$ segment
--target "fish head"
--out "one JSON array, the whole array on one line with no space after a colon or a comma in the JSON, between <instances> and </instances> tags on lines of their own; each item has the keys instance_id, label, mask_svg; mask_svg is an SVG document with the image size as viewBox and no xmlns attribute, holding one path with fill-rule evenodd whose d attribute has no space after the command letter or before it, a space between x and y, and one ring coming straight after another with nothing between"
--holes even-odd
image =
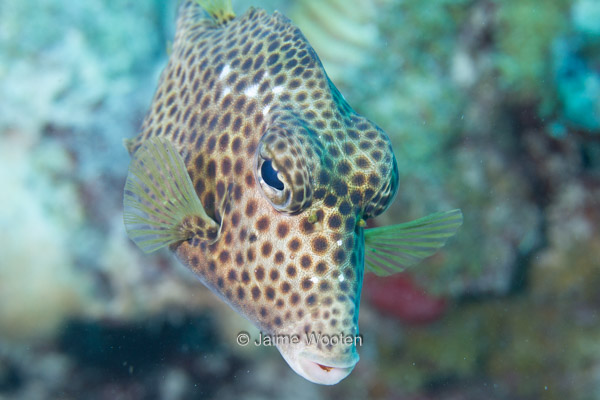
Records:
<instances>
[{"instance_id":1,"label":"fish head","mask_svg":"<svg viewBox=\"0 0 600 400\"><path fill-rule=\"evenodd\" d=\"M376 216L386 209L397 191L398 181L397 166L389 139L382 130L364 118L354 114L347 118L343 135L331 130L318 129L305 120L295 117L283 118L268 128L257 146L255 165L256 180L262 199L271 209L269 226L273 229L258 238L268 242L279 266L280 284L274 292L275 309L269 312L267 331L284 338L299 338L295 343L284 339L276 344L283 357L296 372L310 381L323 384L335 384L350 373L359 359L356 349L359 338L358 320L360 297L364 271L364 244L363 229L367 218Z\"/></svg>"}]
</instances>

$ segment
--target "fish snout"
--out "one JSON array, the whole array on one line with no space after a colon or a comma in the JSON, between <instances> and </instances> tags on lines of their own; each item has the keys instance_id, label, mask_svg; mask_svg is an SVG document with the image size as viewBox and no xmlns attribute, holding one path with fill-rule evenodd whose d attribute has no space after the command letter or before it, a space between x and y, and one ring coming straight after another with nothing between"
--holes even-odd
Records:
<instances>
[{"instance_id":1,"label":"fish snout","mask_svg":"<svg viewBox=\"0 0 600 400\"><path fill-rule=\"evenodd\" d=\"M298 367L301 371L296 371L308 380L318 384L328 385L332 385L336 384L348 376L352 371L358 361L358 355L354 353L355 357L350 358L346 361L326 362L324 363L316 357L311 356L310 354L303 353L298 356Z\"/></svg>"},{"instance_id":2,"label":"fish snout","mask_svg":"<svg viewBox=\"0 0 600 400\"><path fill-rule=\"evenodd\" d=\"M352 371L359 360L359 356L356 350L356 344L349 344L346 346L336 346L327 351L323 349L301 342L294 345L279 344L277 346L284 359L295 372L306 379L314 383L325 385L335 385L348 376Z\"/></svg>"}]
</instances>

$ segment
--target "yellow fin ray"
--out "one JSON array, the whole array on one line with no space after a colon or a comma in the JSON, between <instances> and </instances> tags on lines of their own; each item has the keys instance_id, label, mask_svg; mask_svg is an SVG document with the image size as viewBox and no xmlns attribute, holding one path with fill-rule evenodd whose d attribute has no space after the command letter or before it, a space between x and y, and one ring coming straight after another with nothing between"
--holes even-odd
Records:
<instances>
[{"instance_id":1,"label":"yellow fin ray","mask_svg":"<svg viewBox=\"0 0 600 400\"><path fill-rule=\"evenodd\" d=\"M445 244L448 239L453 236L462 224L463 216L460 208L449 211L435 213L416 220L401 224L370 229L365 230L365 269L380 276L388 276L402 271L406 268L416 265L425 258L432 255Z\"/></svg>"},{"instance_id":2,"label":"yellow fin ray","mask_svg":"<svg viewBox=\"0 0 600 400\"><path fill-rule=\"evenodd\" d=\"M149 253L174 243L189 239L201 231L206 238L206 231L218 228L217 224L207 215L195 191L182 159L178 152L169 141L155 137L148 140L136 151L130 166L124 192L124 220L127 234L144 252Z\"/></svg>"}]
</instances>

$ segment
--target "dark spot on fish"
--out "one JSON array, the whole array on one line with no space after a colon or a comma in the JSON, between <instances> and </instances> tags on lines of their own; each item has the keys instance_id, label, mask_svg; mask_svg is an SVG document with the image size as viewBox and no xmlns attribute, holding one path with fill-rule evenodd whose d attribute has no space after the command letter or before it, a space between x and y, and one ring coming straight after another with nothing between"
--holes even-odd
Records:
<instances>
[{"instance_id":1,"label":"dark spot on fish","mask_svg":"<svg viewBox=\"0 0 600 400\"><path fill-rule=\"evenodd\" d=\"M293 238L293 239L289 241L288 246L289 249L294 252L297 251L300 247L301 243L299 239L297 238Z\"/></svg>"},{"instance_id":2,"label":"dark spot on fish","mask_svg":"<svg viewBox=\"0 0 600 400\"><path fill-rule=\"evenodd\" d=\"M315 270L318 274L322 275L323 274L327 271L327 267L325 263L323 262L319 262L316 267Z\"/></svg>"},{"instance_id":3,"label":"dark spot on fish","mask_svg":"<svg viewBox=\"0 0 600 400\"><path fill-rule=\"evenodd\" d=\"M344 282L340 282L339 287L341 291L346 292L349 290L349 285L347 281L342 281Z\"/></svg>"},{"instance_id":4,"label":"dark spot on fish","mask_svg":"<svg viewBox=\"0 0 600 400\"><path fill-rule=\"evenodd\" d=\"M345 227L347 231L353 231L356 225L356 219L353 217L349 217L345 222Z\"/></svg>"},{"instance_id":5,"label":"dark spot on fish","mask_svg":"<svg viewBox=\"0 0 600 400\"><path fill-rule=\"evenodd\" d=\"M282 239L286 237L289 231L289 225L285 222L280 222L277 227L276 231L279 238Z\"/></svg>"},{"instance_id":6,"label":"dark spot on fish","mask_svg":"<svg viewBox=\"0 0 600 400\"><path fill-rule=\"evenodd\" d=\"M245 292L243 288L242 287L238 287L237 292L237 296L239 300L243 300L245 296Z\"/></svg>"},{"instance_id":7,"label":"dark spot on fish","mask_svg":"<svg viewBox=\"0 0 600 400\"><path fill-rule=\"evenodd\" d=\"M245 182L247 187L251 187L250 188L254 186L254 180L255 182L253 175L250 173L248 173L245 178Z\"/></svg>"},{"instance_id":8,"label":"dark spot on fish","mask_svg":"<svg viewBox=\"0 0 600 400\"><path fill-rule=\"evenodd\" d=\"M328 245L327 240L326 238L322 236L318 236L312 240L312 248L314 252L318 254L322 254L326 252Z\"/></svg>"},{"instance_id":9,"label":"dark spot on fish","mask_svg":"<svg viewBox=\"0 0 600 400\"><path fill-rule=\"evenodd\" d=\"M285 257L283 253L284 252L278 251L275 254L274 259L274 261L276 264L280 264L284 262Z\"/></svg>"},{"instance_id":10,"label":"dark spot on fish","mask_svg":"<svg viewBox=\"0 0 600 400\"><path fill-rule=\"evenodd\" d=\"M221 171L223 175L229 175L229 174L231 171L231 161L229 157L224 157L221 163Z\"/></svg>"},{"instance_id":11,"label":"dark spot on fish","mask_svg":"<svg viewBox=\"0 0 600 400\"><path fill-rule=\"evenodd\" d=\"M287 275L290 277L294 277L296 274L296 268L291 264L287 266L286 271Z\"/></svg>"},{"instance_id":12,"label":"dark spot on fish","mask_svg":"<svg viewBox=\"0 0 600 400\"><path fill-rule=\"evenodd\" d=\"M311 266L312 262L311 257L308 255L303 255L300 260L300 264L302 268L307 269Z\"/></svg>"},{"instance_id":13,"label":"dark spot on fish","mask_svg":"<svg viewBox=\"0 0 600 400\"><path fill-rule=\"evenodd\" d=\"M342 197L346 195L348 191L348 187L346 183L342 180L338 180L333 184L333 188L338 197Z\"/></svg>"},{"instance_id":14,"label":"dark spot on fish","mask_svg":"<svg viewBox=\"0 0 600 400\"><path fill-rule=\"evenodd\" d=\"M279 58L279 55L276 53L272 53L267 59L266 64L267 66L271 66L277 62Z\"/></svg>"},{"instance_id":15,"label":"dark spot on fish","mask_svg":"<svg viewBox=\"0 0 600 400\"><path fill-rule=\"evenodd\" d=\"M380 178L376 175L378 174L370 174L368 180L370 186L374 187L378 186L380 182Z\"/></svg>"},{"instance_id":16,"label":"dark spot on fish","mask_svg":"<svg viewBox=\"0 0 600 400\"><path fill-rule=\"evenodd\" d=\"M275 298L275 290L272 288L274 287L268 286L265 293L267 299L272 300Z\"/></svg>"},{"instance_id":17,"label":"dark spot on fish","mask_svg":"<svg viewBox=\"0 0 600 400\"><path fill-rule=\"evenodd\" d=\"M208 153L212 153L214 150L216 146L216 138L215 136L211 136L208 141L207 144L207 149Z\"/></svg>"},{"instance_id":18,"label":"dark spot on fish","mask_svg":"<svg viewBox=\"0 0 600 400\"><path fill-rule=\"evenodd\" d=\"M243 161L241 158L237 160L234 166L234 172L236 176L238 176L242 174L243 170ZM234 142L235 144L235 141Z\"/></svg>"},{"instance_id":19,"label":"dark spot on fish","mask_svg":"<svg viewBox=\"0 0 600 400\"><path fill-rule=\"evenodd\" d=\"M352 208L351 206L348 202L344 200L340 205L339 208L340 213L345 216L350 214L351 210L352 212Z\"/></svg>"},{"instance_id":20,"label":"dark spot on fish","mask_svg":"<svg viewBox=\"0 0 600 400\"><path fill-rule=\"evenodd\" d=\"M302 282L301 287L302 285L302 289L307 290L311 289L313 285L313 283L309 278L305 278Z\"/></svg>"},{"instance_id":21,"label":"dark spot on fish","mask_svg":"<svg viewBox=\"0 0 600 400\"><path fill-rule=\"evenodd\" d=\"M237 280L237 274L235 270L231 269L228 272L227 279L232 282Z\"/></svg>"},{"instance_id":22,"label":"dark spot on fish","mask_svg":"<svg viewBox=\"0 0 600 400\"><path fill-rule=\"evenodd\" d=\"M277 281L279 277L279 273L277 269L271 269L269 276L272 281Z\"/></svg>"},{"instance_id":23,"label":"dark spot on fish","mask_svg":"<svg viewBox=\"0 0 600 400\"><path fill-rule=\"evenodd\" d=\"M241 266L244 264L244 259L242 254L240 253L242 252L237 252L235 258L236 265Z\"/></svg>"},{"instance_id":24,"label":"dark spot on fish","mask_svg":"<svg viewBox=\"0 0 600 400\"><path fill-rule=\"evenodd\" d=\"M261 253L263 257L267 257L271 254L272 248L272 246L270 242L264 242L261 248Z\"/></svg>"},{"instance_id":25,"label":"dark spot on fish","mask_svg":"<svg viewBox=\"0 0 600 400\"><path fill-rule=\"evenodd\" d=\"M324 195L325 197L326 190L323 188L318 188L314 193L313 197L317 200L323 199Z\"/></svg>"},{"instance_id":26,"label":"dark spot on fish","mask_svg":"<svg viewBox=\"0 0 600 400\"><path fill-rule=\"evenodd\" d=\"M332 229L336 230L340 227L342 222L340 216L336 214L333 214L328 220L328 226Z\"/></svg>"},{"instance_id":27,"label":"dark spot on fish","mask_svg":"<svg viewBox=\"0 0 600 400\"><path fill-rule=\"evenodd\" d=\"M292 293L292 295L290 297L290 304L295 305L299 303L300 297L298 293Z\"/></svg>"},{"instance_id":28,"label":"dark spot on fish","mask_svg":"<svg viewBox=\"0 0 600 400\"><path fill-rule=\"evenodd\" d=\"M258 281L262 281L264 278L265 272L263 267L261 266L257 267L254 272L255 276Z\"/></svg>"},{"instance_id":29,"label":"dark spot on fish","mask_svg":"<svg viewBox=\"0 0 600 400\"><path fill-rule=\"evenodd\" d=\"M337 263L341 263L345 260L346 256L345 250L339 249L335 251L334 256L334 261Z\"/></svg>"},{"instance_id":30,"label":"dark spot on fish","mask_svg":"<svg viewBox=\"0 0 600 400\"><path fill-rule=\"evenodd\" d=\"M308 218L304 218L301 222L300 225L300 229L303 234L308 234L312 233L315 229L315 225L313 223L309 222Z\"/></svg>"},{"instance_id":31,"label":"dark spot on fish","mask_svg":"<svg viewBox=\"0 0 600 400\"><path fill-rule=\"evenodd\" d=\"M337 197L331 194L329 194L325 197L324 201L324 205L328 207L334 207L337 202Z\"/></svg>"},{"instance_id":32,"label":"dark spot on fish","mask_svg":"<svg viewBox=\"0 0 600 400\"><path fill-rule=\"evenodd\" d=\"M257 222L256 223L256 227L260 232L267 230L269 226L270 222L269 218L266 216L262 216L264 217L259 218Z\"/></svg>"},{"instance_id":33,"label":"dark spot on fish","mask_svg":"<svg viewBox=\"0 0 600 400\"><path fill-rule=\"evenodd\" d=\"M246 206L245 212L246 216L250 218L251 217L255 214L256 210L256 204L254 200L249 200Z\"/></svg>"},{"instance_id":34,"label":"dark spot on fish","mask_svg":"<svg viewBox=\"0 0 600 400\"><path fill-rule=\"evenodd\" d=\"M225 185L223 181L219 181L216 186L217 194L218 197L221 198L224 196L225 190Z\"/></svg>"},{"instance_id":35,"label":"dark spot on fish","mask_svg":"<svg viewBox=\"0 0 600 400\"><path fill-rule=\"evenodd\" d=\"M326 281L321 281L319 285L319 289L321 292L325 292L329 290L330 288L330 286L328 282ZM329 296L329 298L328 298L331 304L332 300ZM326 298L325 300L327 300Z\"/></svg>"}]
</instances>

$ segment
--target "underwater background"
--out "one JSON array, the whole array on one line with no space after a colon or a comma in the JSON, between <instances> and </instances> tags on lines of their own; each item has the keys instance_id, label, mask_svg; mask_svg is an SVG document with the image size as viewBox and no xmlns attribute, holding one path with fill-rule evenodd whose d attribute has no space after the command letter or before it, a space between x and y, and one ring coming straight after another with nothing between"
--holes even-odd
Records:
<instances>
[{"instance_id":1,"label":"underwater background","mask_svg":"<svg viewBox=\"0 0 600 400\"><path fill-rule=\"evenodd\" d=\"M377 123L390 135L400 170L400 191L392 207L375 221L379 225L404 222L435 211L461 207L465 218L463 228L438 254L405 273L387 278L365 277L359 323L363 337L359 363L350 376L334 387L316 386L292 372L275 348L236 345L236 334L242 330L258 336L256 329L213 295L167 251L144 256L126 236L122 218L122 193L130 159L121 140L135 136L149 105L174 34L177 0L116 1L2 0L0 8L0 399L407 399L600 399L600 0L233 0L238 15L251 5L283 12L298 25L320 56L331 79L356 111Z\"/></svg>"}]
</instances>

